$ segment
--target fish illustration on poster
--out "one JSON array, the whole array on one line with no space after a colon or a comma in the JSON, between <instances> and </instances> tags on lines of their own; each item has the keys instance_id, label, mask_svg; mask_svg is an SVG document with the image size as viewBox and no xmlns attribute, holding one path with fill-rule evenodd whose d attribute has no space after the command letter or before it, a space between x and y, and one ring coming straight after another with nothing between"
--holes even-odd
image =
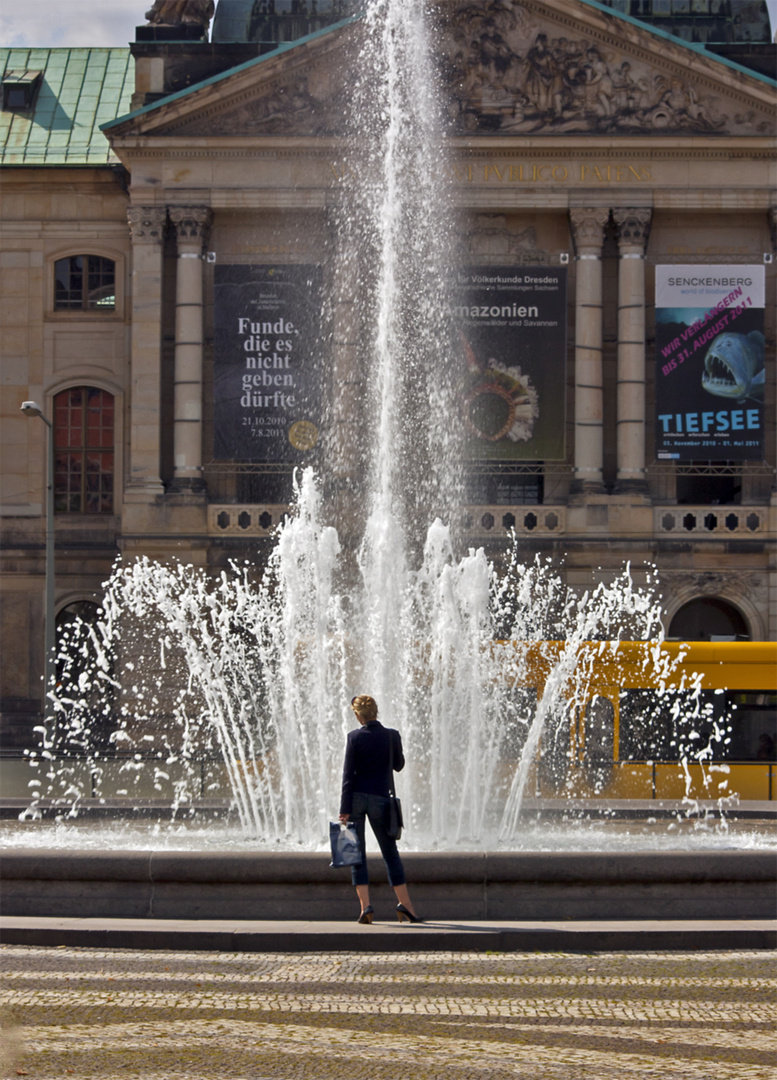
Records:
<instances>
[{"instance_id":1,"label":"fish illustration on poster","mask_svg":"<svg viewBox=\"0 0 777 1080\"><path fill-rule=\"evenodd\" d=\"M459 272L452 309L459 329L460 347L459 406L467 438L467 454L471 460L508 461L564 460L565 452L566 327L567 268L556 266L491 266L466 268Z\"/></svg>"},{"instance_id":2,"label":"fish illustration on poster","mask_svg":"<svg viewBox=\"0 0 777 1080\"><path fill-rule=\"evenodd\" d=\"M765 276L763 265L724 265L712 266L660 265L656 269L656 455L659 460L732 461L761 460L764 455L765 342L764 333Z\"/></svg>"},{"instance_id":3,"label":"fish illustration on poster","mask_svg":"<svg viewBox=\"0 0 777 1080\"><path fill-rule=\"evenodd\" d=\"M320 443L321 407L321 313L322 277L319 265L231 265L216 266L214 306L214 459L256 463L309 464Z\"/></svg>"}]
</instances>

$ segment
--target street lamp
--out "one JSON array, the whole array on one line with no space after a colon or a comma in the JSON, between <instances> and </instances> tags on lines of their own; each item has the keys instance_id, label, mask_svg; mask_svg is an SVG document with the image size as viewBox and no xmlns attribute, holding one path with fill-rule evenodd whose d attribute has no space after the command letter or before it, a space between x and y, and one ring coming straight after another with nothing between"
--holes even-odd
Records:
<instances>
[{"instance_id":1,"label":"street lamp","mask_svg":"<svg viewBox=\"0 0 777 1080\"><path fill-rule=\"evenodd\" d=\"M45 646L44 669L44 716L48 710L48 695L53 687L55 679L55 609L54 518L54 448L53 425L45 416L40 406L35 401L24 401L21 406L21 410L27 417L39 417L47 427L47 484L46 517L45 574Z\"/></svg>"}]
</instances>

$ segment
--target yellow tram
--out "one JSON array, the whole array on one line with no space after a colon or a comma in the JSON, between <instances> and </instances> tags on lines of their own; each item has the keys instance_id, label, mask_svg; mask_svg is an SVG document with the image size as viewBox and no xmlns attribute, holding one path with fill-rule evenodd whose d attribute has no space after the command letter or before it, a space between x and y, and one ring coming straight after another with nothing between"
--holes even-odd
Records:
<instances>
[{"instance_id":1,"label":"yellow tram","mask_svg":"<svg viewBox=\"0 0 777 1080\"><path fill-rule=\"evenodd\" d=\"M731 797L740 801L777 799L777 644L760 642L624 642L617 644L591 641L578 648L573 673L567 673L567 708L544 728L534 784L536 795L619 800L714 800ZM541 642L520 647L515 692L519 699L529 693L540 701L564 662L565 642Z\"/></svg>"}]
</instances>

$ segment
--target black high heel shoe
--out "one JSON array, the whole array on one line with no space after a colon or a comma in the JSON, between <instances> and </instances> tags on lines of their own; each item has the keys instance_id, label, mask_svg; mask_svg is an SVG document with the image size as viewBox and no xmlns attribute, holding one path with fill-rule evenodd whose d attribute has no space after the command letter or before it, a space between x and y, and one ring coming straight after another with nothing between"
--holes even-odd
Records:
<instances>
[{"instance_id":1,"label":"black high heel shoe","mask_svg":"<svg viewBox=\"0 0 777 1080\"><path fill-rule=\"evenodd\" d=\"M366 924L371 925L373 920L374 910L373 906L370 905L362 911L357 921L360 924Z\"/></svg>"},{"instance_id":2,"label":"black high heel shoe","mask_svg":"<svg viewBox=\"0 0 777 1080\"><path fill-rule=\"evenodd\" d=\"M396 909L398 921L402 923L403 919L407 919L412 924L422 923L424 920L420 918L411 912L401 903L399 903Z\"/></svg>"}]
</instances>

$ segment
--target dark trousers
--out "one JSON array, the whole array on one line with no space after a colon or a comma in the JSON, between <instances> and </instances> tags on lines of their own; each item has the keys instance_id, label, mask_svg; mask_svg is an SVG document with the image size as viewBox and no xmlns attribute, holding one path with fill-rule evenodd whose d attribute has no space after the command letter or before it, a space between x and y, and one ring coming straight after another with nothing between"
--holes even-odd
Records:
<instances>
[{"instance_id":1,"label":"dark trousers","mask_svg":"<svg viewBox=\"0 0 777 1080\"><path fill-rule=\"evenodd\" d=\"M361 865L352 867L352 885L364 885L369 883L365 844L365 819L368 818L380 848L386 866L389 883L393 886L405 884L405 875L403 865L397 849L396 840L388 836L385 830L385 823L389 799L383 796L354 792L350 819L353 823L358 836L362 855Z\"/></svg>"}]
</instances>

